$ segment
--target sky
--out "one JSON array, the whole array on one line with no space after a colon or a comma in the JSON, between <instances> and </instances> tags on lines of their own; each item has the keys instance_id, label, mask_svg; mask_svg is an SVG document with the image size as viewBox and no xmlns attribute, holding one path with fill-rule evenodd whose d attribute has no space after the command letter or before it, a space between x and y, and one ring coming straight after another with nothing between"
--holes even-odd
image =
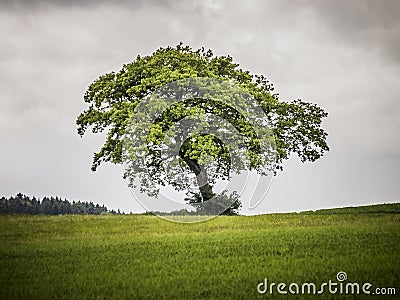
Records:
<instances>
[{"instance_id":1,"label":"sky","mask_svg":"<svg viewBox=\"0 0 400 300\"><path fill-rule=\"evenodd\" d=\"M321 159L313 163L301 163L295 155L285 162L283 171L275 177L267 196L254 213L284 212L394 202L400 202L400 133L400 1L377 1L262 1L156 1L32 0L20 1L0 0L0 196L10 196L20 192L35 197L58 196L72 200L91 201L128 212L140 212L144 209L134 200L123 177L122 165L103 164L95 173L90 170L93 153L98 151L105 139L105 135L86 134L82 139L77 135L76 118L86 107L82 98L89 84L102 74L120 69L123 64L133 61L137 55L149 55L160 47L173 46L182 42L196 49L203 46L218 55L231 55L242 68L254 74L263 74L273 83L282 100L288 101L300 98L323 107L329 114L322 126L328 133L328 143L331 150Z\"/></svg>"}]
</instances>

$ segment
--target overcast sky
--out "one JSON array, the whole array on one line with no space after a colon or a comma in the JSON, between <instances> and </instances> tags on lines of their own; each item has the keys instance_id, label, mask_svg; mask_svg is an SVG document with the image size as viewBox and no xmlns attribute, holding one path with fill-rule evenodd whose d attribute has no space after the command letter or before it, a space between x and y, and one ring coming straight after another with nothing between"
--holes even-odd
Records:
<instances>
[{"instance_id":1,"label":"overcast sky","mask_svg":"<svg viewBox=\"0 0 400 300\"><path fill-rule=\"evenodd\" d=\"M317 162L302 164L295 156L285 163L285 170L275 177L268 196L258 209L257 213L292 211L400 201L400 1L395 1L182 1L109 1L79 0L73 1L22 1L0 0L0 196L11 196L19 192L38 197L55 195L72 200L92 201L126 211L143 211L135 201L122 177L123 170L121 165L104 164L94 173L90 171L93 153L104 143L104 136L85 135L83 140L77 135L75 121L78 114L84 109L83 95L88 85L100 75L120 68L138 55L148 55L161 46L173 46L181 42L196 47L212 48L217 55L231 55L242 68L254 73L263 74L273 82L283 101L299 98L316 103L330 113L323 126L329 134L328 139L331 151Z\"/></svg>"}]
</instances>

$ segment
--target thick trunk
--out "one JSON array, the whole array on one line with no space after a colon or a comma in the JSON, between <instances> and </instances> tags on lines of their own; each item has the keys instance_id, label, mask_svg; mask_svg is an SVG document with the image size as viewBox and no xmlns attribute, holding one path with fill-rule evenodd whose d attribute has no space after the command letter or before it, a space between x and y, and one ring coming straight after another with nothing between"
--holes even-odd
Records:
<instances>
[{"instance_id":1,"label":"thick trunk","mask_svg":"<svg viewBox=\"0 0 400 300\"><path fill-rule=\"evenodd\" d=\"M198 164L196 160L192 159L189 158L185 156L180 151L180 156L185 162L189 167L192 172L196 175L197 179L197 181L201 195L202 195L203 201L206 201L214 197L214 194L212 190L212 186L208 183L208 176L206 170L203 166Z\"/></svg>"},{"instance_id":2,"label":"thick trunk","mask_svg":"<svg viewBox=\"0 0 400 300\"><path fill-rule=\"evenodd\" d=\"M200 166L201 171L198 175L196 174L199 187L203 200L204 201L206 201L214 197L214 193L213 193L211 185L208 182L208 176L206 171L204 167L202 166Z\"/></svg>"}]
</instances>

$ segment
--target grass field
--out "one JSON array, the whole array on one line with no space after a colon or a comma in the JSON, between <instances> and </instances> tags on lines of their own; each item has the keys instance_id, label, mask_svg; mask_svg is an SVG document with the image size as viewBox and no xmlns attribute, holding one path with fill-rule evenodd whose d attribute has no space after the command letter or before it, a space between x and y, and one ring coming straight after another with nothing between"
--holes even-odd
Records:
<instances>
[{"instance_id":1,"label":"grass field","mask_svg":"<svg viewBox=\"0 0 400 300\"><path fill-rule=\"evenodd\" d=\"M267 277L269 282L299 283L314 282L317 286L330 280L337 282L336 275L339 271L347 272L347 282L372 283L371 292L377 287L396 287L396 296L383 296L360 295L355 299L400 299L400 223L399 204L378 209L359 209L324 211L310 213L276 214L256 216L219 217L206 222L194 224L176 224L152 216L136 215L106 215L92 216L86 215L42 216L0 215L0 299L234 299L316 299L318 295L280 295L276 293L260 295L257 291L257 285ZM325 293L318 299L354 299L355 295Z\"/></svg>"}]
</instances>

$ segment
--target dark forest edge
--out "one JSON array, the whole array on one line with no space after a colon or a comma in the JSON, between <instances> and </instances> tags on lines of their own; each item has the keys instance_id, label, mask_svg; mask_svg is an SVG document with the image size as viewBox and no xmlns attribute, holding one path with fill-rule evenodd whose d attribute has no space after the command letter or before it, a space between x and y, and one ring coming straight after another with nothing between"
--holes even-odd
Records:
<instances>
[{"instance_id":1,"label":"dark forest edge","mask_svg":"<svg viewBox=\"0 0 400 300\"><path fill-rule=\"evenodd\" d=\"M95 204L91 202L72 201L72 203L65 199L63 200L59 197L43 197L41 201L35 197L31 198L19 192L16 196L11 196L10 198L0 197L0 213L12 214L49 215L72 214L91 214L95 215L106 214L121 214L120 210L110 210L103 205Z\"/></svg>"},{"instance_id":2,"label":"dark forest edge","mask_svg":"<svg viewBox=\"0 0 400 300\"><path fill-rule=\"evenodd\" d=\"M0 197L0 214L11 214L50 215L73 214L89 214L93 215L108 214L126 214L118 209L117 211L109 209L103 205L95 204L92 202L72 201L72 203L65 199L63 200L59 197L43 197L41 201L35 197L32 198L19 192L16 196L12 196L8 198L4 197ZM355 214L370 213L393 214L400 214L400 203L386 203L384 204L380 204L361 206L347 207L304 211L295 214ZM161 215L165 214L172 215L185 215L181 210L176 212L166 213L158 213ZM151 212L147 212L145 213L139 213L136 215L155 215ZM186 215L192 215L191 212L187 211Z\"/></svg>"}]
</instances>

